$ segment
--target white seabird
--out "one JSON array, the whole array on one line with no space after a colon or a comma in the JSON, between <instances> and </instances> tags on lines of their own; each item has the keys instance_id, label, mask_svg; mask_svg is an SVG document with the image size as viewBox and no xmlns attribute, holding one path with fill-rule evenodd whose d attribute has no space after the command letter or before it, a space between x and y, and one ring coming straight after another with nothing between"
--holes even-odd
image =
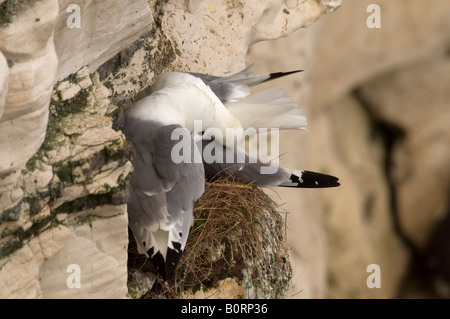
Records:
<instances>
[{"instance_id":1,"label":"white seabird","mask_svg":"<svg viewBox=\"0 0 450 319\"><path fill-rule=\"evenodd\" d=\"M233 175L245 182L253 182L262 186L316 187L331 187L340 185L335 177L313 172L278 168L276 173L269 175L260 173L261 166L268 165L256 159L252 163L243 149L227 147L225 140L213 139L203 132L209 128L219 129L225 138L227 128L244 129L251 127L276 127L282 129L305 129L307 120L297 105L281 88L271 88L250 96L250 87L257 84L299 71L252 76L249 67L242 71L227 77L219 77L196 73L184 73L172 72L161 74L150 88L150 95L134 103L125 113L124 134L132 142L135 153L132 163L134 168L130 181L130 201L128 205L129 225L136 240L138 252L148 256L164 279L169 280L173 277L176 265L184 249L193 220L192 212L194 203L204 192L205 178L210 179L224 173ZM217 154L216 162L195 161L195 158L202 158L204 147L209 144L224 149L223 155L232 152L239 154L246 159L243 164L227 163ZM175 162L172 156L172 152L179 139L173 139L172 133L177 130L183 140L189 141L191 162ZM202 131L196 131L195 120L202 120Z\"/></svg>"},{"instance_id":2,"label":"white seabird","mask_svg":"<svg viewBox=\"0 0 450 319\"><path fill-rule=\"evenodd\" d=\"M138 252L148 256L164 279L171 279L186 242L193 219L192 211L194 202L204 193L205 176L200 153L193 140L202 138L202 132L195 132L194 120L202 120L202 128L214 127L222 130L241 127L239 122L200 79L186 73L165 73L159 79L168 81L164 87L135 103L126 111L123 131L127 139L132 142L135 153L132 163L135 170L130 179L130 201L128 205L129 226L136 240ZM172 158L172 149L181 140L171 138L175 129L184 141L189 141L191 154L188 154L192 161L179 163ZM176 79L172 85L170 78ZM196 162L194 158L201 158Z\"/></svg>"}]
</instances>

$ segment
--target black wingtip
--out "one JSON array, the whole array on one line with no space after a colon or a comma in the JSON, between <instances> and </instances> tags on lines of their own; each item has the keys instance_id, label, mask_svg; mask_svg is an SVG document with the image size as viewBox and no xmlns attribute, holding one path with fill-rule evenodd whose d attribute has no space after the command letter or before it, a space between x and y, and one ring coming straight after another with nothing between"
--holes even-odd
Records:
<instances>
[{"instance_id":1,"label":"black wingtip","mask_svg":"<svg viewBox=\"0 0 450 319\"><path fill-rule=\"evenodd\" d=\"M297 183L296 187L305 188L325 188L336 187L340 186L339 179L335 176L324 174L308 171L303 171L301 177L295 176L297 175L292 174L290 178L292 182Z\"/></svg>"},{"instance_id":2,"label":"black wingtip","mask_svg":"<svg viewBox=\"0 0 450 319\"><path fill-rule=\"evenodd\" d=\"M294 71L283 72L279 72L271 73L269 74L269 78L265 81L263 82L265 82L279 78L296 73L302 72L305 70L292 70Z\"/></svg>"},{"instance_id":3,"label":"black wingtip","mask_svg":"<svg viewBox=\"0 0 450 319\"><path fill-rule=\"evenodd\" d=\"M152 257L150 258L152 263L155 267L158 273L160 274L164 281L171 282L174 278L176 268L182 253L181 247L181 243L172 242L172 243L176 249L167 248L167 254L165 259L159 251L153 255L153 247L147 252Z\"/></svg>"}]
</instances>

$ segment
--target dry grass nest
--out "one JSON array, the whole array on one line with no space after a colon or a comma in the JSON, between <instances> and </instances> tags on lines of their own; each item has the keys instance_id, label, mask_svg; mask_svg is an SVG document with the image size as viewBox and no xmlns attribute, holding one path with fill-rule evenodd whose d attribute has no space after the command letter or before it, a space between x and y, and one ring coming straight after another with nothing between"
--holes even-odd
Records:
<instances>
[{"instance_id":1,"label":"dry grass nest","mask_svg":"<svg viewBox=\"0 0 450 319\"><path fill-rule=\"evenodd\" d=\"M153 276L151 289L142 296L146 298L178 298L182 292L194 292L199 289L206 289L216 287L219 280L232 277L249 289L249 294L239 297L265 297L276 298L284 295L291 277L291 273L285 240L286 225L279 206L260 188L251 184L242 184L228 177L219 179L212 183L206 183L205 192L197 202L194 209L194 224L190 231L186 247L179 262L173 283L166 283L158 276ZM134 238L130 235L128 268L129 272L129 287L139 285L135 275L137 270L141 273L156 273L151 263L145 256L137 254Z\"/></svg>"}]
</instances>

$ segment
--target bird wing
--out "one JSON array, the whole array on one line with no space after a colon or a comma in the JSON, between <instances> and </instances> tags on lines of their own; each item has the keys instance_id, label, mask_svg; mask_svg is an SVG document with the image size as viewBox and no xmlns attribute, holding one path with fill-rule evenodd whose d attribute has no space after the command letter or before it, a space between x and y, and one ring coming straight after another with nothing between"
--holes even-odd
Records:
<instances>
[{"instance_id":1,"label":"bird wing","mask_svg":"<svg viewBox=\"0 0 450 319\"><path fill-rule=\"evenodd\" d=\"M295 170L281 167L276 163L264 160L263 162L260 157L254 157L250 156L243 150L238 147L227 147L214 140L203 140L196 143L203 154L203 162L206 179L212 181L219 177L231 175L239 181L246 183L253 183L258 186L273 187L279 186L284 187L313 188L318 188L335 187L340 185L337 178L333 176L304 170Z\"/></svg>"},{"instance_id":2,"label":"bird wing","mask_svg":"<svg viewBox=\"0 0 450 319\"><path fill-rule=\"evenodd\" d=\"M252 64L239 72L231 75L222 77L209 75L200 73L190 72L190 74L200 78L205 84L209 86L214 93L222 102L224 104L235 102L250 95L250 87L284 76L302 71L303 70L298 70L286 72L279 72L261 75L252 75L253 64Z\"/></svg>"},{"instance_id":3,"label":"bird wing","mask_svg":"<svg viewBox=\"0 0 450 319\"><path fill-rule=\"evenodd\" d=\"M128 205L129 225L134 234L139 252L148 255L158 270L165 279L171 278L182 252L185 247L193 217L192 213L194 202L204 193L204 169L202 164L194 161L180 162L173 161L172 151L177 143L184 143L183 152L190 152L190 158L201 156L188 131L179 125L164 125L155 121L141 120L137 118L129 118L123 130L127 138L133 142L135 153L132 163L135 170L130 179L130 201ZM171 139L173 130L178 130L180 139L176 140Z\"/></svg>"}]
</instances>

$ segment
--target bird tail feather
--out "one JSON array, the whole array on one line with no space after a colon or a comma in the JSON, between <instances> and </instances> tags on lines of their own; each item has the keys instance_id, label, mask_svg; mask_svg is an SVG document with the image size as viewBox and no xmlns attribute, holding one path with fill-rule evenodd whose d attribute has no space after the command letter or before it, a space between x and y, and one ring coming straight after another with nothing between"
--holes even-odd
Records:
<instances>
[{"instance_id":1,"label":"bird tail feather","mask_svg":"<svg viewBox=\"0 0 450 319\"><path fill-rule=\"evenodd\" d=\"M240 72L233 74L229 76L217 79L216 81L232 84L242 85L251 87L262 83L282 77L295 73L301 72L304 70L297 70L285 72L278 72L254 76L252 71L254 64L251 64Z\"/></svg>"},{"instance_id":2,"label":"bird tail feather","mask_svg":"<svg viewBox=\"0 0 450 319\"><path fill-rule=\"evenodd\" d=\"M289 179L278 186L285 187L313 188L324 188L335 187L340 186L339 179L335 176L304 170L293 170L289 169L288 171L291 173Z\"/></svg>"},{"instance_id":3,"label":"bird tail feather","mask_svg":"<svg viewBox=\"0 0 450 319\"><path fill-rule=\"evenodd\" d=\"M236 117L239 118L244 128L268 128L291 129L305 129L307 126L307 120L300 108L284 89L276 87L271 87L267 89L249 96L241 100L227 105L228 110Z\"/></svg>"}]
</instances>

